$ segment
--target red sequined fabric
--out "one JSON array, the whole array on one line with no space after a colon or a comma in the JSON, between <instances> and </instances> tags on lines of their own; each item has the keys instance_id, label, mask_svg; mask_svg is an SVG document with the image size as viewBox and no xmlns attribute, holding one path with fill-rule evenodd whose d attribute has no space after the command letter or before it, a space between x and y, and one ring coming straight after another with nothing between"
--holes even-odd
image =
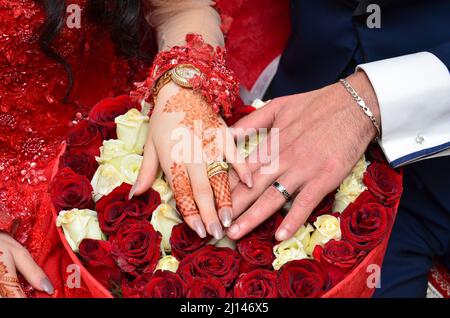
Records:
<instances>
[{"instance_id":1,"label":"red sequined fabric","mask_svg":"<svg viewBox=\"0 0 450 318\"><path fill-rule=\"evenodd\" d=\"M168 71L178 65L185 64L190 64L200 69L201 75L195 77L190 80L193 90L200 92L216 113L221 112L223 116L228 117L232 115L231 110L234 103L239 94L239 88L238 83L232 71L226 67L226 50L221 47L214 47L204 42L202 36L197 34L186 34L186 46L175 46L169 50L160 52L155 58L153 65L150 71L150 75L145 82L138 84L138 89L131 95L138 100L143 99L152 101L152 90L161 76Z\"/></svg>"},{"instance_id":2,"label":"red sequined fabric","mask_svg":"<svg viewBox=\"0 0 450 318\"><path fill-rule=\"evenodd\" d=\"M90 296L85 288L67 288L67 266L72 263L61 244L51 212L48 208L51 203L47 194L48 182L63 140L70 125L85 116L93 105L102 98L125 93L135 88L132 83L142 81L147 77L148 66L116 56L109 32L89 23L81 10L81 28L70 28L65 24L52 46L73 66L75 81L69 104L61 104L67 85L66 74L61 65L46 57L39 48L38 39L39 30L45 18L42 9L34 0L0 0L0 231L7 231L27 248L55 286L55 297L79 297ZM216 7L222 10L223 21L228 33L228 62L239 79L250 88L260 72L282 49L283 41L287 36L282 32L288 24L288 0L277 1L219 0ZM41 297L48 296L24 285L27 295ZM72 0L69 4L77 4L84 10L86 0ZM281 15L279 8L284 10Z\"/></svg>"},{"instance_id":3,"label":"red sequined fabric","mask_svg":"<svg viewBox=\"0 0 450 318\"><path fill-rule=\"evenodd\" d=\"M55 157L60 151L61 144L71 123L86 116L93 104L103 98L125 93L133 88L133 82L145 79L146 66L117 56L108 31L90 23L81 10L81 28L64 26L52 46L58 52L70 63L74 71L75 81L68 105L61 102L66 90L67 76L61 65L44 55L39 46L38 37L40 28L43 23L45 14L39 4L31 0L0 0L0 230L8 232L28 249L41 266L45 267L56 288L55 296L86 296L86 291L82 288L70 289L64 286L65 269L62 265L70 262L61 247L51 213L46 207L49 203L47 196L47 188ZM79 5L82 10L85 6L87 0L74 0L70 3ZM28 295L34 295L31 289L26 288ZM54 272L60 268L61 273Z\"/></svg>"}]
</instances>

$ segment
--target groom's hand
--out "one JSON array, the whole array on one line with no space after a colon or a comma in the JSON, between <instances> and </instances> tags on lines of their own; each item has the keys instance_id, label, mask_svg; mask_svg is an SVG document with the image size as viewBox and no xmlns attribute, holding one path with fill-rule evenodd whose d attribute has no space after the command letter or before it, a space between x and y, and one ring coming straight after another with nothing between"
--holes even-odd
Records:
<instances>
[{"instance_id":1,"label":"groom's hand","mask_svg":"<svg viewBox=\"0 0 450 318\"><path fill-rule=\"evenodd\" d=\"M315 91L278 98L239 121L234 127L243 129L254 128L273 128L260 144L261 149L255 150L248 159L253 175L254 185L252 189L241 183L236 184L232 194L234 223L226 232L231 239L238 239L245 235L281 208L285 202L285 198L272 184L277 180L292 195L297 195L289 212L276 232L276 239L280 241L291 237L306 220L313 210L327 194L337 188L363 154L369 144L375 137L377 132L372 123L345 89L340 82ZM370 107L379 123L380 118L378 105L374 91L365 73L360 71L346 79ZM269 153L272 160L279 160L278 169L269 173L263 168L269 164L259 154ZM272 144L279 134L279 152L270 151ZM235 129L238 135L240 129Z\"/></svg>"}]
</instances>

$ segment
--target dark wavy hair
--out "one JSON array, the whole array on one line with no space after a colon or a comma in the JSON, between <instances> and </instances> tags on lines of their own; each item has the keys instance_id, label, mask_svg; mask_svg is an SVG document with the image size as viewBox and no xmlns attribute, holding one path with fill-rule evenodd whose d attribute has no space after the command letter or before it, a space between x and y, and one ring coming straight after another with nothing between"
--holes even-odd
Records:
<instances>
[{"instance_id":1,"label":"dark wavy hair","mask_svg":"<svg viewBox=\"0 0 450 318\"><path fill-rule=\"evenodd\" d=\"M140 0L88 0L86 9L89 20L99 25L106 27L110 32L112 41L116 44L118 53L130 58L137 58L147 61L151 60L156 51L154 32L147 23L145 19L143 7ZM41 29L39 40L40 47L46 55L55 60L63 66L67 74L68 82L68 86L62 102L67 102L74 84L74 74L70 64L57 52L50 46L59 33L65 22L66 12L66 0L35 0L42 5L46 13L46 17Z\"/></svg>"}]
</instances>

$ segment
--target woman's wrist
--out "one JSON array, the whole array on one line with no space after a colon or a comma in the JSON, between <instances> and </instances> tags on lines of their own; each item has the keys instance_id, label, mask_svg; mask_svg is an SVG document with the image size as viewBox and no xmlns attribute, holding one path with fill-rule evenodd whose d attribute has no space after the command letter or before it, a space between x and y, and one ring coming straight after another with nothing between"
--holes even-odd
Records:
<instances>
[{"instance_id":1,"label":"woman's wrist","mask_svg":"<svg viewBox=\"0 0 450 318\"><path fill-rule=\"evenodd\" d=\"M181 87L172 81L168 82L168 83L161 87L155 99L155 103L154 107L156 112L160 112L159 111L167 102L171 97L175 95L180 91Z\"/></svg>"},{"instance_id":2,"label":"woman's wrist","mask_svg":"<svg viewBox=\"0 0 450 318\"><path fill-rule=\"evenodd\" d=\"M194 76L188 81L194 91L202 94L204 98L215 112L227 117L231 115L231 110L232 106L239 94L239 86L237 81L234 76L233 72L226 67L225 50L219 46L215 48L204 42L200 35L192 34L186 35L186 46L180 47L173 47L169 51L161 52L155 57L153 66L150 71L150 75L144 83L141 83L136 91L132 92L132 97L138 101L143 99L153 104L153 99L154 89L159 79L170 70L182 65L190 65L199 71L198 75Z\"/></svg>"}]
</instances>

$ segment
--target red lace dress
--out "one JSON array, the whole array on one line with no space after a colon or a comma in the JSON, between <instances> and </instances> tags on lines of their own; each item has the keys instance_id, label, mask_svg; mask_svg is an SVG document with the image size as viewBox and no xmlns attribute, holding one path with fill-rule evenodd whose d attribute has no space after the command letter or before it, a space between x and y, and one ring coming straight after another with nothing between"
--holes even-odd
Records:
<instances>
[{"instance_id":1,"label":"red lace dress","mask_svg":"<svg viewBox=\"0 0 450 318\"><path fill-rule=\"evenodd\" d=\"M66 265L70 264L70 259L63 249L57 234L55 224L48 207L47 187L55 157L58 153L63 139L72 121L86 115L92 105L104 97L122 94L130 90L133 82L145 79L145 67L136 62L131 62L116 55L108 33L88 22L82 11L81 18L81 28L69 28L65 25L52 45L73 67L75 78L75 84L68 104L60 103L66 90L67 80L66 73L61 65L45 56L39 47L38 38L39 30L44 20L44 11L34 0L0 0L0 230L8 232L27 248L36 260L44 269L55 286L55 297L89 296L84 288L76 288L72 289L65 287L66 275ZM24 284L25 291L30 296L46 296ZM74 0L70 3L78 4L83 10L86 0Z\"/></svg>"},{"instance_id":2,"label":"red lace dress","mask_svg":"<svg viewBox=\"0 0 450 318\"><path fill-rule=\"evenodd\" d=\"M44 21L44 11L34 0L0 0L0 231L8 232L28 249L56 287L54 297L90 297L89 293L85 287L71 289L66 286L68 265L72 263L59 238L49 205L51 205L47 192L48 183L66 133L72 122L86 116L90 108L100 99L125 93L133 88L133 82L142 81L146 76L147 66L117 56L108 32L88 22L82 10L81 17L81 28L70 28L65 25L52 45L70 64L74 70L75 84L68 104L61 103L67 84L66 73L60 64L45 56L39 47L38 39L39 29ZM269 0L227 0L217 2L228 36L229 63L245 86L250 88L266 65L281 52L289 33L288 0L273 1ZM23 288L28 296L48 297L47 294L32 290L24 281ZM87 0L72 0L70 4L79 4L83 9ZM252 65L251 70L246 69L245 65ZM261 42L264 36L267 40Z\"/></svg>"}]
</instances>

